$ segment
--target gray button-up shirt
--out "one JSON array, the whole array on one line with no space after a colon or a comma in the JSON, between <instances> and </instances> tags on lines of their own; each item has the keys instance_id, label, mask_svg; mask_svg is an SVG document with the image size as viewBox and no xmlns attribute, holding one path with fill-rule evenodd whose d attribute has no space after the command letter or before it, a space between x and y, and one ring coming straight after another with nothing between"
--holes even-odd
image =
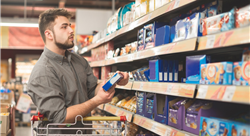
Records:
<instances>
[{"instance_id":1,"label":"gray button-up shirt","mask_svg":"<svg viewBox=\"0 0 250 136\"><path fill-rule=\"evenodd\" d=\"M49 122L58 123L62 123L65 119L67 112L67 107L78 104L82 103L94 97L95 93L95 89L97 85L97 78L93 75L92 70L87 61L83 58L75 53L71 53L68 51L65 52L65 56L59 55L51 51L45 47L43 52L38 61L34 67L31 73L28 85L28 93L34 103L37 107L41 114L44 114L49 120Z\"/></svg>"}]
</instances>

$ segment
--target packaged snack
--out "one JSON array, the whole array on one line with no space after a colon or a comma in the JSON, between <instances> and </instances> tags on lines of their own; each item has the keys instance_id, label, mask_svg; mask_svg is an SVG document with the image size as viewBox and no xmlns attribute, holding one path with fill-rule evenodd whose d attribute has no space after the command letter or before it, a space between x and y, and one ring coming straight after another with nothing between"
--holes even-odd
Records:
<instances>
[{"instance_id":1,"label":"packaged snack","mask_svg":"<svg viewBox=\"0 0 250 136\"><path fill-rule=\"evenodd\" d=\"M147 105L147 113L152 114L153 112L153 106L151 106Z\"/></svg>"},{"instance_id":2,"label":"packaged snack","mask_svg":"<svg viewBox=\"0 0 250 136\"><path fill-rule=\"evenodd\" d=\"M144 93L140 92L138 92L137 95L138 97L142 97L143 98L144 97Z\"/></svg>"},{"instance_id":3,"label":"packaged snack","mask_svg":"<svg viewBox=\"0 0 250 136\"><path fill-rule=\"evenodd\" d=\"M216 63L202 64L200 67L201 74L200 77L200 84L219 84L228 85L232 84L232 78L233 70L232 72L233 67L233 63L231 62L218 62L220 63Z\"/></svg>"},{"instance_id":4,"label":"packaged snack","mask_svg":"<svg viewBox=\"0 0 250 136\"><path fill-rule=\"evenodd\" d=\"M148 99L147 100L147 105L152 106L153 106L154 100Z\"/></svg>"},{"instance_id":5,"label":"packaged snack","mask_svg":"<svg viewBox=\"0 0 250 136\"><path fill-rule=\"evenodd\" d=\"M138 33L137 37L137 41L138 45L137 43L138 48L137 46L137 51L144 50L145 46L144 48L144 28L143 28L139 30Z\"/></svg>"},{"instance_id":6,"label":"packaged snack","mask_svg":"<svg viewBox=\"0 0 250 136\"><path fill-rule=\"evenodd\" d=\"M198 118L197 114L186 114L186 126L187 126L191 128L196 129L197 127L198 122Z\"/></svg>"},{"instance_id":7,"label":"packaged snack","mask_svg":"<svg viewBox=\"0 0 250 136\"><path fill-rule=\"evenodd\" d=\"M245 124L236 122L231 122L229 128L229 135L232 136L249 136L250 134L250 126L249 124Z\"/></svg>"},{"instance_id":8,"label":"packaged snack","mask_svg":"<svg viewBox=\"0 0 250 136\"><path fill-rule=\"evenodd\" d=\"M122 107L125 109L131 111L133 109L130 109L130 105L135 102L136 102L136 96L134 96Z\"/></svg>"},{"instance_id":9,"label":"packaged snack","mask_svg":"<svg viewBox=\"0 0 250 136\"><path fill-rule=\"evenodd\" d=\"M245 86L246 85L250 85L250 61L243 61L241 62L235 62L233 68L233 85L241 85Z\"/></svg>"},{"instance_id":10,"label":"packaged snack","mask_svg":"<svg viewBox=\"0 0 250 136\"><path fill-rule=\"evenodd\" d=\"M122 99L125 98L123 97L127 95L119 94L117 95L114 97L113 97L111 102L110 103L110 104L115 105Z\"/></svg>"},{"instance_id":11,"label":"packaged snack","mask_svg":"<svg viewBox=\"0 0 250 136\"><path fill-rule=\"evenodd\" d=\"M170 37L170 26L166 25L157 29L156 34L155 46L158 46L169 43Z\"/></svg>"},{"instance_id":12,"label":"packaged snack","mask_svg":"<svg viewBox=\"0 0 250 136\"><path fill-rule=\"evenodd\" d=\"M248 5L244 7L237 10L235 16L235 22L236 28L242 27L246 26L250 24L250 5Z\"/></svg>"},{"instance_id":13,"label":"packaged snack","mask_svg":"<svg viewBox=\"0 0 250 136\"><path fill-rule=\"evenodd\" d=\"M150 48L155 46L155 34L157 33L157 29L165 25L163 24L165 23L158 22L154 22L154 23L146 25L145 27L144 25L144 34L145 48Z\"/></svg>"},{"instance_id":14,"label":"packaged snack","mask_svg":"<svg viewBox=\"0 0 250 136\"><path fill-rule=\"evenodd\" d=\"M221 23L221 30L222 32L230 30L234 28L235 28L235 8L233 8L230 12L224 13L224 17L223 15L222 19L220 23Z\"/></svg>"},{"instance_id":15,"label":"packaged snack","mask_svg":"<svg viewBox=\"0 0 250 136\"><path fill-rule=\"evenodd\" d=\"M107 82L103 87L104 90L107 91L115 84L121 80L122 78L123 80L123 75L118 73L117 73L108 81Z\"/></svg>"},{"instance_id":16,"label":"packaged snack","mask_svg":"<svg viewBox=\"0 0 250 136\"><path fill-rule=\"evenodd\" d=\"M177 124L178 117L177 119L178 116L177 115L177 110L171 109L169 109L169 121L170 121L175 124Z\"/></svg>"},{"instance_id":17,"label":"packaged snack","mask_svg":"<svg viewBox=\"0 0 250 136\"><path fill-rule=\"evenodd\" d=\"M117 57L120 51L120 50L121 49L117 48L114 54L114 57Z\"/></svg>"},{"instance_id":18,"label":"packaged snack","mask_svg":"<svg viewBox=\"0 0 250 136\"><path fill-rule=\"evenodd\" d=\"M214 16L221 13L222 11L222 0L216 0L210 3L206 6L207 10L206 8L206 17L209 17Z\"/></svg>"},{"instance_id":19,"label":"packaged snack","mask_svg":"<svg viewBox=\"0 0 250 136\"><path fill-rule=\"evenodd\" d=\"M185 23L186 19L184 19L177 21L177 22L175 26L175 37L173 41L173 42L180 41L186 39L187 34L185 26Z\"/></svg>"},{"instance_id":20,"label":"packaged snack","mask_svg":"<svg viewBox=\"0 0 250 136\"><path fill-rule=\"evenodd\" d=\"M205 15L204 13L196 13L192 14L189 18L188 16L185 21L186 28L186 32L187 34L186 39L194 38L195 37L202 36L202 32L200 28L199 30L200 26L201 28L202 22L201 20L204 19Z\"/></svg>"},{"instance_id":21,"label":"packaged snack","mask_svg":"<svg viewBox=\"0 0 250 136\"><path fill-rule=\"evenodd\" d=\"M187 101L187 99L182 99L184 100L181 100L177 102L173 105L172 106L171 108L177 110L178 110L180 106L185 104Z\"/></svg>"},{"instance_id":22,"label":"packaged snack","mask_svg":"<svg viewBox=\"0 0 250 136\"><path fill-rule=\"evenodd\" d=\"M124 99L123 99L116 104L116 106L120 107L121 109L132 97L133 96L128 96Z\"/></svg>"},{"instance_id":23,"label":"packaged snack","mask_svg":"<svg viewBox=\"0 0 250 136\"><path fill-rule=\"evenodd\" d=\"M145 82L149 81L145 74L144 75L145 71L148 71L150 69L148 68L147 68L141 71L140 72L141 78L142 76L143 81L147 81Z\"/></svg>"},{"instance_id":24,"label":"packaged snack","mask_svg":"<svg viewBox=\"0 0 250 136\"><path fill-rule=\"evenodd\" d=\"M196 100L188 109L187 107L187 113L192 114L198 114L198 112L202 107L205 103L206 102Z\"/></svg>"},{"instance_id":25,"label":"packaged snack","mask_svg":"<svg viewBox=\"0 0 250 136\"><path fill-rule=\"evenodd\" d=\"M125 50L126 54L129 54L131 51L131 44L127 44L126 46L125 44Z\"/></svg>"},{"instance_id":26,"label":"packaged snack","mask_svg":"<svg viewBox=\"0 0 250 136\"><path fill-rule=\"evenodd\" d=\"M150 75L150 81L153 82L161 82L165 81L162 79L164 79L163 76L163 64L164 60L151 60L149 61Z\"/></svg>"},{"instance_id":27,"label":"packaged snack","mask_svg":"<svg viewBox=\"0 0 250 136\"><path fill-rule=\"evenodd\" d=\"M208 18L203 19L202 24L203 36L210 34L218 33L221 32L221 27L220 22L222 19L222 15L215 15L217 16L213 16Z\"/></svg>"},{"instance_id":28,"label":"packaged snack","mask_svg":"<svg viewBox=\"0 0 250 136\"><path fill-rule=\"evenodd\" d=\"M133 42L132 44L131 42L131 53L137 52L137 42Z\"/></svg>"},{"instance_id":29,"label":"packaged snack","mask_svg":"<svg viewBox=\"0 0 250 136\"><path fill-rule=\"evenodd\" d=\"M125 47L124 46L122 49L121 47L120 56L122 56L127 54L126 51Z\"/></svg>"}]
</instances>

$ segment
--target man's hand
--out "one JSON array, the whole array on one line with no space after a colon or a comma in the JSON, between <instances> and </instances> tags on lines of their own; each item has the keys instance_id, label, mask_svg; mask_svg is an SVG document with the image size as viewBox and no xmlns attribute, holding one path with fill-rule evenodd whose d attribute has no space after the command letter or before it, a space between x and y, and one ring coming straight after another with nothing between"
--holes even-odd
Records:
<instances>
[{"instance_id":1,"label":"man's hand","mask_svg":"<svg viewBox=\"0 0 250 136\"><path fill-rule=\"evenodd\" d=\"M124 78L120 80L117 84L121 86L125 86L128 82L129 80L129 76L127 72L123 72L117 71L117 73L121 74L125 77Z\"/></svg>"},{"instance_id":2,"label":"man's hand","mask_svg":"<svg viewBox=\"0 0 250 136\"><path fill-rule=\"evenodd\" d=\"M115 93L115 89L116 85L114 85L107 91L105 91L102 87L106 82L99 83L102 85L100 85L101 87L99 88L98 89L96 96L93 98L98 105L106 103L111 102L112 99Z\"/></svg>"}]
</instances>

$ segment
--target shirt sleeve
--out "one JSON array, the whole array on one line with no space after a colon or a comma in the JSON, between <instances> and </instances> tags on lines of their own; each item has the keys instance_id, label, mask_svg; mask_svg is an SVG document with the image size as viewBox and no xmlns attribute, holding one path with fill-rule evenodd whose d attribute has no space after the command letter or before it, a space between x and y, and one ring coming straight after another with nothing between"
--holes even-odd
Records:
<instances>
[{"instance_id":1,"label":"shirt sleeve","mask_svg":"<svg viewBox=\"0 0 250 136\"><path fill-rule=\"evenodd\" d=\"M59 81L54 76L53 78L53 74L50 74L50 76L45 76L37 77L32 80L28 83L28 93L31 98L36 106L37 106L39 112L47 117L50 122L57 123L61 123L65 120L67 112L67 106L66 108L64 97L62 92L60 91L61 89Z\"/></svg>"},{"instance_id":2,"label":"shirt sleeve","mask_svg":"<svg viewBox=\"0 0 250 136\"><path fill-rule=\"evenodd\" d=\"M92 70L88 62L86 62L88 61L84 59L86 63L86 67L87 79L87 87L88 95L89 99L93 98L95 95L95 89L97 85L97 79L94 75Z\"/></svg>"}]
</instances>

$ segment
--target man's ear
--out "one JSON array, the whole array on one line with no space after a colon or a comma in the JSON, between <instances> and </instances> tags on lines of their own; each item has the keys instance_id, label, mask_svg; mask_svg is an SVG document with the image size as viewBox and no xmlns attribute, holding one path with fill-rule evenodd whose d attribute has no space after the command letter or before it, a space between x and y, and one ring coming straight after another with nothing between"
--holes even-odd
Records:
<instances>
[{"instance_id":1,"label":"man's ear","mask_svg":"<svg viewBox=\"0 0 250 136\"><path fill-rule=\"evenodd\" d=\"M53 35L52 31L48 30L44 30L46 31L44 33L46 38L50 40L53 40L54 35Z\"/></svg>"}]
</instances>

